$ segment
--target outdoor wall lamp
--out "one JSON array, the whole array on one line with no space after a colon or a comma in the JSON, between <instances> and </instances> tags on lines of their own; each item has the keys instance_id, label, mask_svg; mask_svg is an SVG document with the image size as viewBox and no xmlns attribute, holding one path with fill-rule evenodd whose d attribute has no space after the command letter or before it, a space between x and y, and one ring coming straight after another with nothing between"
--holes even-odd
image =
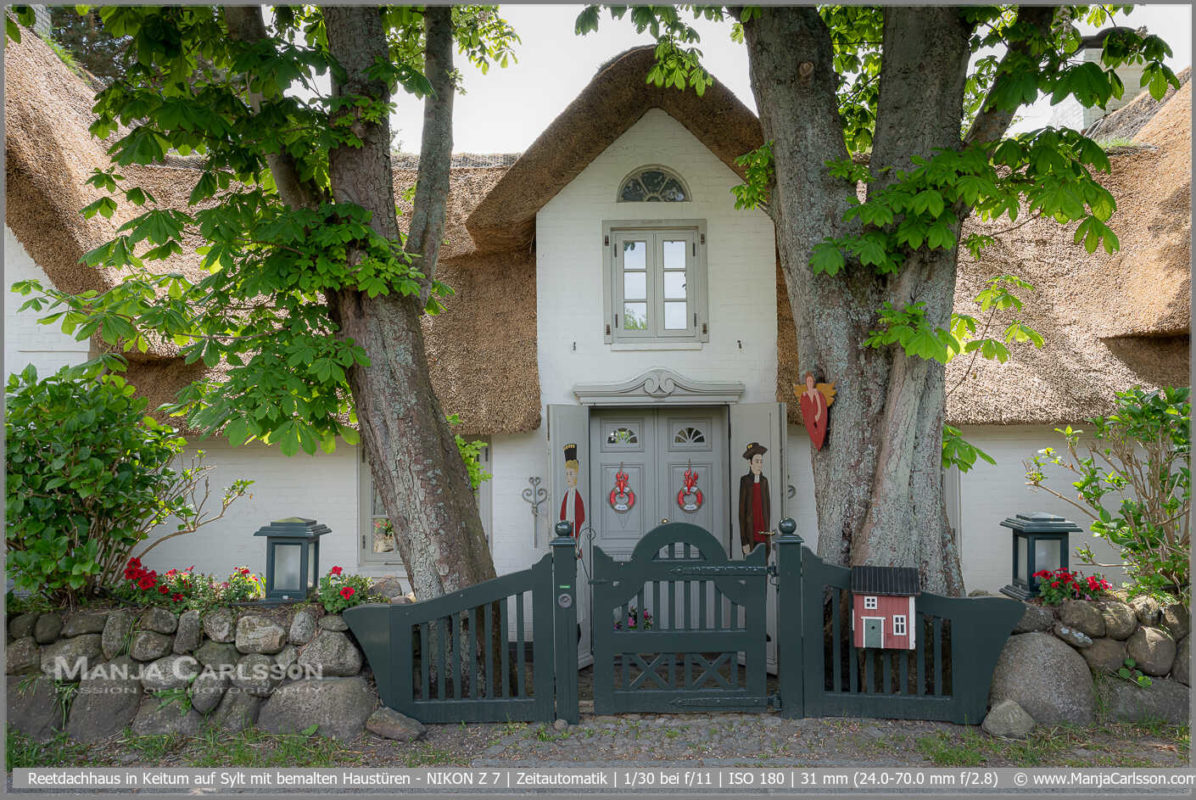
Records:
<instances>
[{"instance_id":1,"label":"outdoor wall lamp","mask_svg":"<svg viewBox=\"0 0 1196 800\"><path fill-rule=\"evenodd\" d=\"M327 526L310 519L293 517L275 521L257 531L254 535L266 537L267 555L265 581L265 600L269 602L303 600L317 584L319 572L319 537L331 532Z\"/></svg>"},{"instance_id":2,"label":"outdoor wall lamp","mask_svg":"<svg viewBox=\"0 0 1196 800\"><path fill-rule=\"evenodd\" d=\"M1012 583L1002 588L1000 593L1016 599L1025 600L1038 596L1040 579L1034 577L1035 573L1045 570L1050 571L1068 567L1068 540L1070 532L1082 532L1082 528L1062 517L1043 512L1020 513L999 523L1013 531L1012 564Z\"/></svg>"}]
</instances>

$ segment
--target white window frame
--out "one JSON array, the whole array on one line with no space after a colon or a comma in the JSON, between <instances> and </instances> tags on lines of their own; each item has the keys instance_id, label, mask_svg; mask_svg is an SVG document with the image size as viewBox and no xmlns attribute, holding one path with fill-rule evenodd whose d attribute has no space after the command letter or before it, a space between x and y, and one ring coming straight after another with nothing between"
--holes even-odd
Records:
<instances>
[{"instance_id":1,"label":"white window frame","mask_svg":"<svg viewBox=\"0 0 1196 800\"><path fill-rule=\"evenodd\" d=\"M894 615L892 618L893 636L907 636L907 619L905 615Z\"/></svg>"},{"instance_id":2,"label":"white window frame","mask_svg":"<svg viewBox=\"0 0 1196 800\"><path fill-rule=\"evenodd\" d=\"M878 598L875 596L865 596L864 601L864 610L878 610Z\"/></svg>"},{"instance_id":3,"label":"white window frame","mask_svg":"<svg viewBox=\"0 0 1196 800\"><path fill-rule=\"evenodd\" d=\"M372 473L362 447L359 459L359 513L358 562L360 566L402 566L403 562L397 550L387 553L374 553L372 549L372 530L375 517L373 513L373 486ZM493 553L492 520L492 480L483 481L475 493L487 542ZM484 470L493 476L492 457L492 445L487 437L479 437L485 444L479 454L479 461Z\"/></svg>"},{"instance_id":4,"label":"white window frame","mask_svg":"<svg viewBox=\"0 0 1196 800\"><path fill-rule=\"evenodd\" d=\"M706 234L706 220L613 220L603 222L604 270L604 342L617 347L621 345L630 349L649 349L694 348L709 340ZM624 329L623 242L638 239L647 240L649 249L646 262L647 282L648 329L640 331ZM664 278L662 242L683 239L689 243L686 254L686 281L687 325L685 329L667 330L663 328L664 305Z\"/></svg>"}]
</instances>

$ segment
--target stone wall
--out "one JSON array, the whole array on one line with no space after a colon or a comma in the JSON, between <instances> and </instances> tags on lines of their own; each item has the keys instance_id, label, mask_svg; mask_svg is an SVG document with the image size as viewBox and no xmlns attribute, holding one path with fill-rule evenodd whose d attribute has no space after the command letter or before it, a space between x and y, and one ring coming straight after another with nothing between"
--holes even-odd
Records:
<instances>
[{"instance_id":1,"label":"stone wall","mask_svg":"<svg viewBox=\"0 0 1196 800\"><path fill-rule=\"evenodd\" d=\"M127 608L22 614L8 618L7 669L8 722L27 735L44 742L63 730L74 740L93 743L131 728L136 735L179 733L192 736L210 724L232 733L254 725L271 733L297 733L317 724L317 734L348 740L366 728L384 728L394 738L413 738L423 732L418 723L396 725L393 712L381 710L372 678L361 651L340 615L326 615L320 606L300 606L224 608L176 613L162 608Z\"/></svg>"},{"instance_id":2,"label":"stone wall","mask_svg":"<svg viewBox=\"0 0 1196 800\"><path fill-rule=\"evenodd\" d=\"M1150 598L1136 598L1131 604L1118 601L1068 601L1055 608L1031 603L1006 644L995 668L985 729L997 735L1023 736L1036 724L1089 724L1099 721L1188 723L1189 716L1190 619L1188 610L1178 604L1164 608ZM1137 663L1134 668L1150 678L1151 686L1142 686L1117 674L1129 657Z\"/></svg>"}]
</instances>

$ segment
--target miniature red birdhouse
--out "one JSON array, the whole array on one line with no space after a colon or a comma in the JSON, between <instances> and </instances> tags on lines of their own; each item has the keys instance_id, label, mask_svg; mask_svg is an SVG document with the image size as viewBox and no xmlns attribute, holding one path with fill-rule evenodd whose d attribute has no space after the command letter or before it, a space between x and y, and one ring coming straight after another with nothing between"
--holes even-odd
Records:
<instances>
[{"instance_id":1,"label":"miniature red birdhouse","mask_svg":"<svg viewBox=\"0 0 1196 800\"><path fill-rule=\"evenodd\" d=\"M919 574L917 568L858 566L851 569L853 643L856 648L915 649L915 599L919 592Z\"/></svg>"}]
</instances>

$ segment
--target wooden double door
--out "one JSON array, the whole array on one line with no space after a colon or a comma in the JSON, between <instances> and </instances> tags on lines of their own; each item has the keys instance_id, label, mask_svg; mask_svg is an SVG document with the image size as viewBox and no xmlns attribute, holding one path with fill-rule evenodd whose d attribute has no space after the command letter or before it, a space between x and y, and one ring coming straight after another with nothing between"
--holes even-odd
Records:
<instances>
[{"instance_id":1,"label":"wooden double door","mask_svg":"<svg viewBox=\"0 0 1196 800\"><path fill-rule=\"evenodd\" d=\"M689 523L712 533L730 550L731 530L728 502L727 412L725 407L706 408L612 409L595 410L590 414L589 473L591 477L589 522L594 532L593 544L618 561L627 560L640 539L653 528L672 522Z\"/></svg>"}]
</instances>

